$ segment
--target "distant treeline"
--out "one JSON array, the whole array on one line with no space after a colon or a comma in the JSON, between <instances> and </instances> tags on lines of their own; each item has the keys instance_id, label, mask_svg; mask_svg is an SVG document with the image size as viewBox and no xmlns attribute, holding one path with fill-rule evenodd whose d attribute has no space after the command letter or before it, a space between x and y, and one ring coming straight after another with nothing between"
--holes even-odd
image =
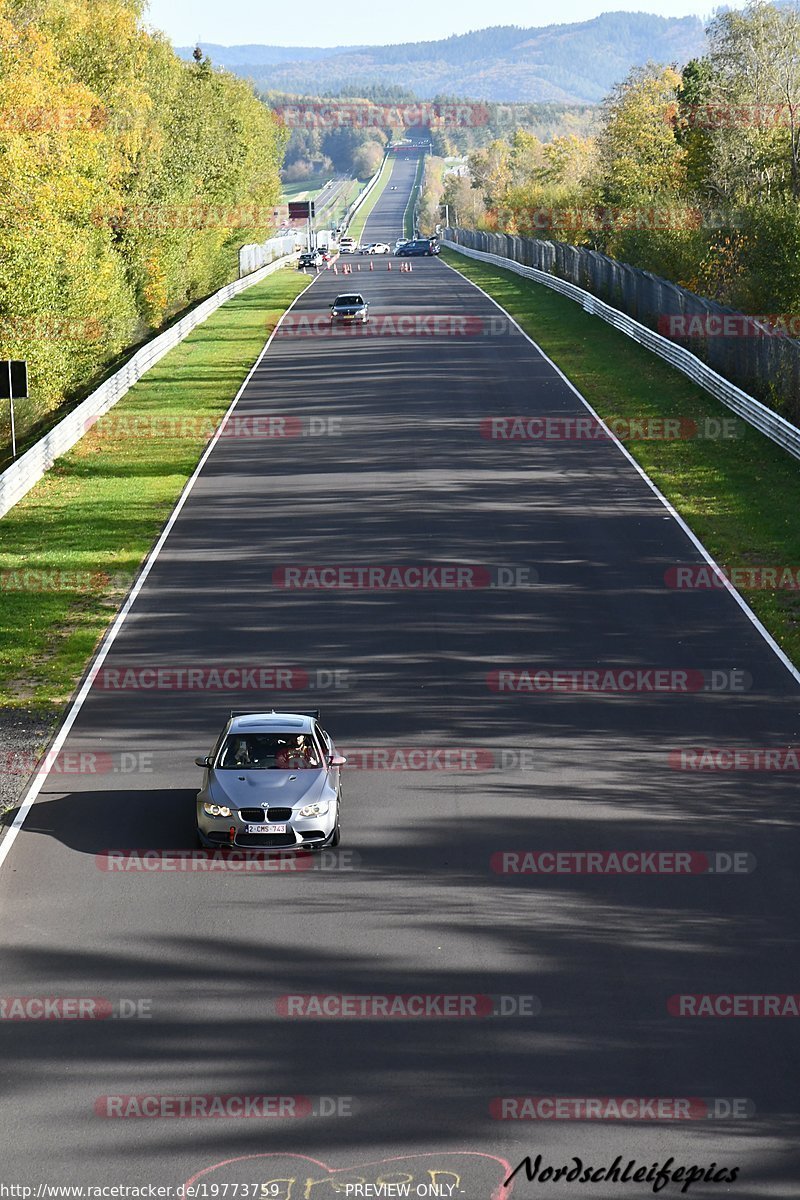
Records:
<instances>
[{"instance_id":1,"label":"distant treeline","mask_svg":"<svg viewBox=\"0 0 800 1200\"><path fill-rule=\"evenodd\" d=\"M443 156L462 155L522 128L544 141L563 135L585 136L595 128L599 111L596 106L555 104L506 104L466 100L462 96L442 95L426 101L400 85L377 84L336 89L317 96L301 96L275 92L264 93L264 98L290 133L285 159L284 179L292 181L335 170L365 178L374 172L387 142L412 130L417 134L430 132L433 153Z\"/></svg>"}]
</instances>

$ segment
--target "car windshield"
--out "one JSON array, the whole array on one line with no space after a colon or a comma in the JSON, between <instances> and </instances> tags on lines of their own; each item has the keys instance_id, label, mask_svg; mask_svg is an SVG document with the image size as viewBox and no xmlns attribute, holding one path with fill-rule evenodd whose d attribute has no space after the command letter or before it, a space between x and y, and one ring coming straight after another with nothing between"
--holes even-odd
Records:
<instances>
[{"instance_id":1,"label":"car windshield","mask_svg":"<svg viewBox=\"0 0 800 1200\"><path fill-rule=\"evenodd\" d=\"M319 754L311 734L278 733L255 733L229 734L216 763L217 769L278 770L319 769L321 765Z\"/></svg>"},{"instance_id":2,"label":"car windshield","mask_svg":"<svg viewBox=\"0 0 800 1200\"><path fill-rule=\"evenodd\" d=\"M335 306L363 306L364 302L363 298L359 295L342 295L337 298L335 302Z\"/></svg>"}]
</instances>

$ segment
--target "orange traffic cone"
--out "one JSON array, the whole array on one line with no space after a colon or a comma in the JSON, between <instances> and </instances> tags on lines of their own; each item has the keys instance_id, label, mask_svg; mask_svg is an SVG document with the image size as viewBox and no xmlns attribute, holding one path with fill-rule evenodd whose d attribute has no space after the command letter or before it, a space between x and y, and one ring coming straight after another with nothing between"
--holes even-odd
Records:
<instances>
[{"instance_id":1,"label":"orange traffic cone","mask_svg":"<svg viewBox=\"0 0 800 1200\"><path fill-rule=\"evenodd\" d=\"M388 261L387 266L389 271L393 270L392 269L392 266L391 261Z\"/></svg>"},{"instance_id":2,"label":"orange traffic cone","mask_svg":"<svg viewBox=\"0 0 800 1200\"><path fill-rule=\"evenodd\" d=\"M374 270L374 263L372 259L370 259L370 265L369 263L370 271L372 271Z\"/></svg>"}]
</instances>

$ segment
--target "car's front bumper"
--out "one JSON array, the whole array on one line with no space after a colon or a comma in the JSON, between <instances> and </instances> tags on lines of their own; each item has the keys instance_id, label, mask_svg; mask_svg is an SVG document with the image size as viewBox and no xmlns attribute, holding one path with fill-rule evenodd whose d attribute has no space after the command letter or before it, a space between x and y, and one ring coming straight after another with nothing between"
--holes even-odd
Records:
<instances>
[{"instance_id":1,"label":"car's front bumper","mask_svg":"<svg viewBox=\"0 0 800 1200\"><path fill-rule=\"evenodd\" d=\"M240 817L238 810L234 810L230 817L211 817L203 811L202 803L197 804L197 829L199 838L206 847L231 847L257 849L290 850L302 848L309 849L321 848L329 844L334 835L338 817L338 807L331 803L326 814L307 818L297 818L275 821L265 819L263 823L282 824L287 828L284 834L247 834L248 825L262 822L248 821Z\"/></svg>"}]
</instances>

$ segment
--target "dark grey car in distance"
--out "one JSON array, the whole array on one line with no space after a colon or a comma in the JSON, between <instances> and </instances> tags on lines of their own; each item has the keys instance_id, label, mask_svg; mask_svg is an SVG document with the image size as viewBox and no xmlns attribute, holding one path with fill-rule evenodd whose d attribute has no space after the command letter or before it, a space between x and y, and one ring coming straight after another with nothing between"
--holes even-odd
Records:
<instances>
[{"instance_id":1,"label":"dark grey car in distance","mask_svg":"<svg viewBox=\"0 0 800 1200\"><path fill-rule=\"evenodd\" d=\"M338 295L331 305L330 318L332 323L340 322L352 323L357 322L366 323L369 318L369 304L361 294L349 293Z\"/></svg>"}]
</instances>

